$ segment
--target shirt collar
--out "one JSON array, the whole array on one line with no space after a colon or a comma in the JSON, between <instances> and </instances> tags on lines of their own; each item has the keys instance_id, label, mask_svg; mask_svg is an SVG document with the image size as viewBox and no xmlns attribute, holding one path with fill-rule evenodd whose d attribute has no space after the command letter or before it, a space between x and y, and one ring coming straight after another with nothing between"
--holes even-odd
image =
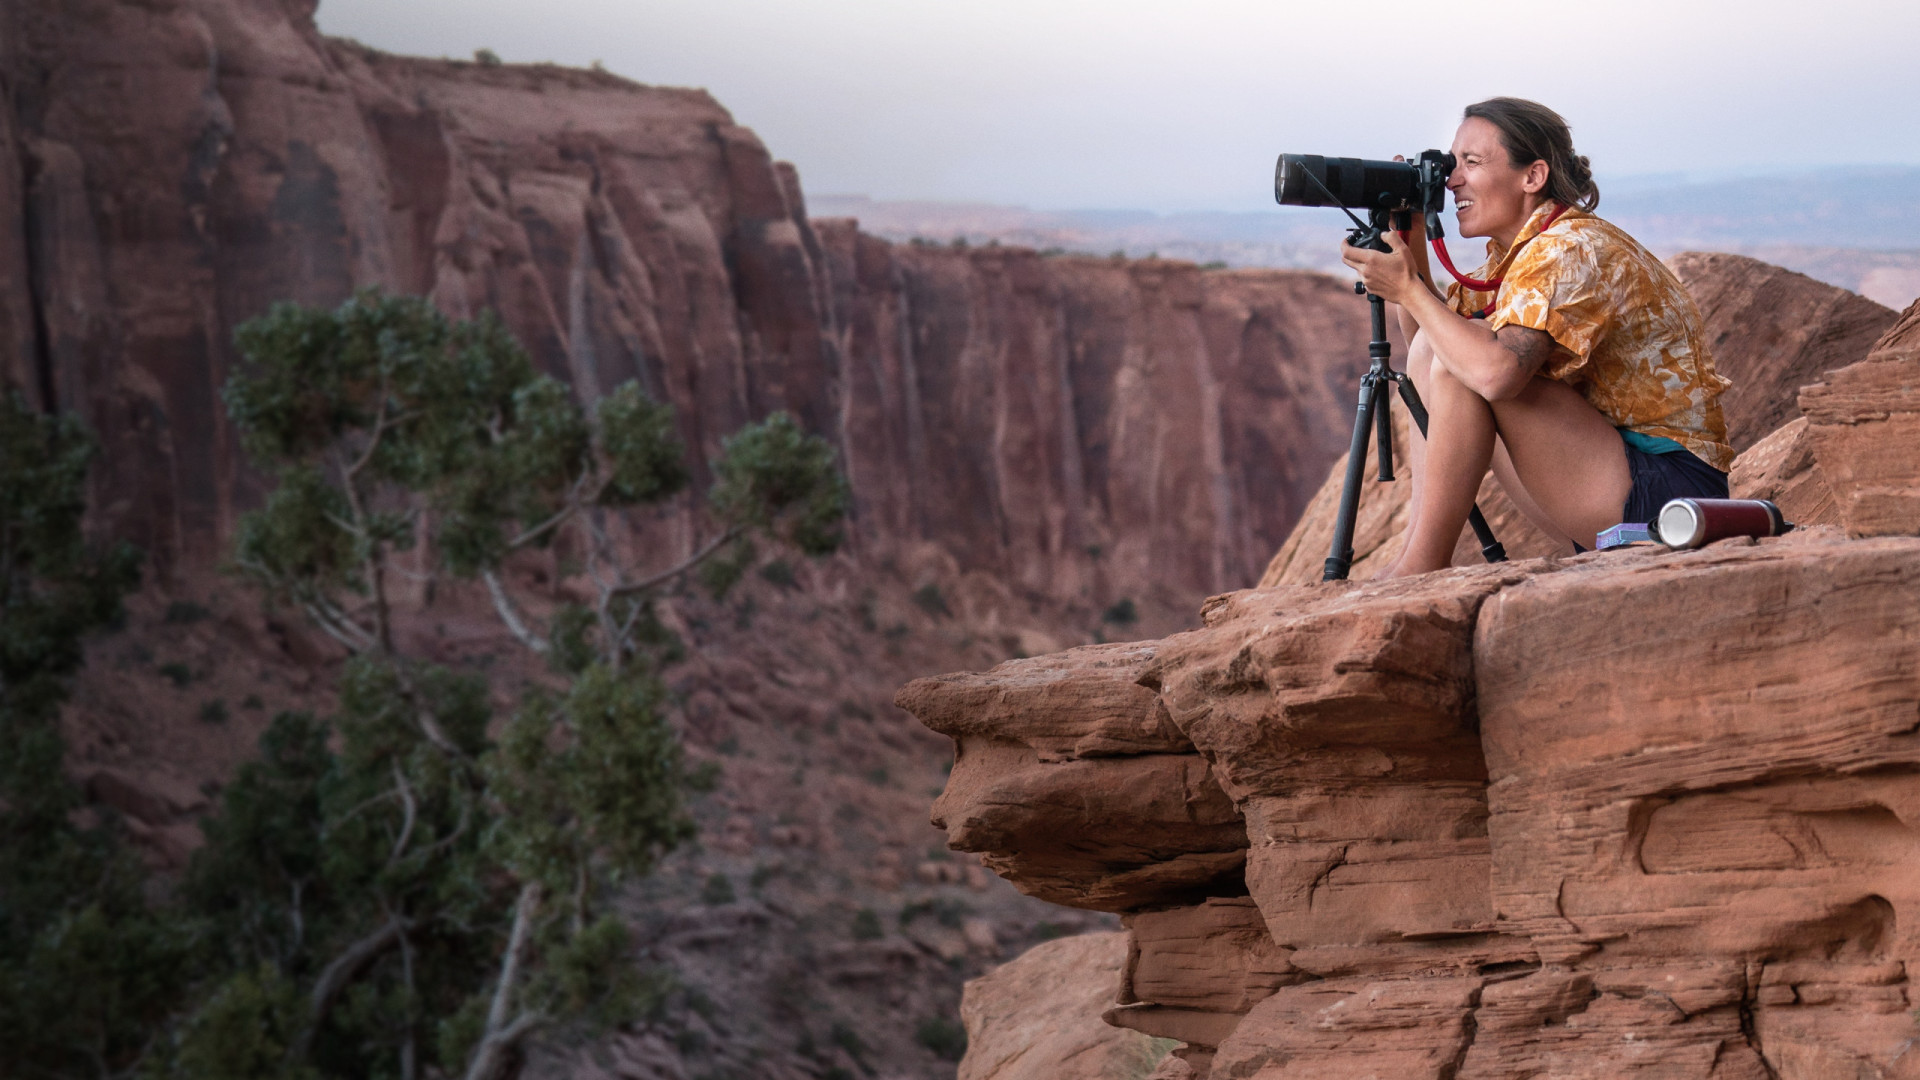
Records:
<instances>
[{"instance_id":1,"label":"shirt collar","mask_svg":"<svg viewBox=\"0 0 1920 1080\"><path fill-rule=\"evenodd\" d=\"M1546 230L1548 220L1561 205L1549 199L1536 208L1515 238L1515 242L1510 248L1502 249L1496 240L1489 239L1487 243L1488 264L1503 269L1513 255L1523 248L1526 243ZM1557 225L1561 222L1589 216L1589 213L1576 207L1567 207L1553 223Z\"/></svg>"}]
</instances>

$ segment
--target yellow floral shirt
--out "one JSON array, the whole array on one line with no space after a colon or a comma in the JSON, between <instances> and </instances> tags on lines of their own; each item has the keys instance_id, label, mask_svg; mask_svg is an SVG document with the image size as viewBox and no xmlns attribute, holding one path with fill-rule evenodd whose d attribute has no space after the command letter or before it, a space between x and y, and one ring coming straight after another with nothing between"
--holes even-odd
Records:
<instances>
[{"instance_id":1,"label":"yellow floral shirt","mask_svg":"<svg viewBox=\"0 0 1920 1080\"><path fill-rule=\"evenodd\" d=\"M1455 310L1467 316L1490 306L1489 328L1513 324L1548 332L1557 345L1540 374L1571 384L1617 427L1674 440L1717 470L1729 471L1733 459L1719 397L1731 383L1716 372L1697 309L1679 280L1656 258L1621 229L1589 212L1570 207L1542 231L1556 204L1548 203L1537 209L1506 252L1489 240L1486 265L1466 276L1480 280L1503 279L1495 294L1449 285L1446 295Z\"/></svg>"}]
</instances>

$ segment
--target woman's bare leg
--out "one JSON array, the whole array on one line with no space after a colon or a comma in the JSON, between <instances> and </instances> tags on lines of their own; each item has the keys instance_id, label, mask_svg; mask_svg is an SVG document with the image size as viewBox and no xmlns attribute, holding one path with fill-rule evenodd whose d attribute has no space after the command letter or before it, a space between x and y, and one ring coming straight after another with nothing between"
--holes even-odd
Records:
<instances>
[{"instance_id":1,"label":"woman's bare leg","mask_svg":"<svg viewBox=\"0 0 1920 1080\"><path fill-rule=\"evenodd\" d=\"M1504 442L1496 439L1491 468L1509 499L1524 516L1546 535L1571 542L1526 491L1515 474ZM1421 474L1426 446L1426 437L1417 424L1410 424L1410 440L1408 448L1410 479L1408 530L1419 515L1421 504ZM1417 332L1410 346L1406 369L1424 403L1433 356L1431 345L1423 334Z\"/></svg>"},{"instance_id":2,"label":"woman's bare leg","mask_svg":"<svg viewBox=\"0 0 1920 1080\"><path fill-rule=\"evenodd\" d=\"M1449 566L1455 546L1481 481L1490 465L1496 431L1492 407L1450 375L1442 366L1434 365L1428 370L1425 387L1419 387L1429 416L1429 432L1424 452L1416 456L1415 502L1401 555L1381 576L1388 577L1427 572Z\"/></svg>"},{"instance_id":3,"label":"woman's bare leg","mask_svg":"<svg viewBox=\"0 0 1920 1080\"><path fill-rule=\"evenodd\" d=\"M1592 548L1596 533L1616 522L1630 486L1623 445L1614 427L1577 392L1565 384L1537 377L1515 398L1490 405L1432 362L1431 348L1417 338L1407 366L1430 411L1430 440L1417 440L1411 454L1415 471L1407 540L1401 556L1381 577L1419 573L1448 566L1469 509L1499 443L1508 451L1501 473L1512 471L1511 493L1523 493L1515 504L1554 534Z\"/></svg>"},{"instance_id":4,"label":"woman's bare leg","mask_svg":"<svg viewBox=\"0 0 1920 1080\"><path fill-rule=\"evenodd\" d=\"M1559 525L1550 519L1519 481L1503 439L1497 440L1491 468L1508 500L1540 531L1548 537L1565 542L1570 546L1572 542L1570 537L1565 536Z\"/></svg>"}]
</instances>

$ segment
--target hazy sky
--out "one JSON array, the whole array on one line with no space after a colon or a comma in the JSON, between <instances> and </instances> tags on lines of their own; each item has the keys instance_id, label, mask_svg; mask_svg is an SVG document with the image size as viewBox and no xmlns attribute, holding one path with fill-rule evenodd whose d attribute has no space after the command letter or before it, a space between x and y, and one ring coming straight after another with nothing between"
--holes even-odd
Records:
<instances>
[{"instance_id":1,"label":"hazy sky","mask_svg":"<svg viewBox=\"0 0 1920 1080\"><path fill-rule=\"evenodd\" d=\"M393 52L464 57L485 46L511 61L594 62L644 83L705 87L779 157L796 162L808 192L1010 203L1042 208L1256 209L1270 205L1273 156L1283 151L1377 157L1448 144L1462 104L1501 93L1535 98L1563 112L1600 176L1785 171L1831 164L1920 164L1920 5L1908 0L1596 0L1583 4L1199 0L970 0L964 3L892 0L320 0L320 27Z\"/></svg>"}]
</instances>

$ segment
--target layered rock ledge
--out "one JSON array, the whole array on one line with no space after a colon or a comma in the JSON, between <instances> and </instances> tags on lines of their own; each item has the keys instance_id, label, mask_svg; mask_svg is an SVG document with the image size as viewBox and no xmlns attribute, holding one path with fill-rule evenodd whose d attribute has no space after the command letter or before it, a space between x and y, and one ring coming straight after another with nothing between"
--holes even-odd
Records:
<instances>
[{"instance_id":1,"label":"layered rock ledge","mask_svg":"<svg viewBox=\"0 0 1920 1080\"><path fill-rule=\"evenodd\" d=\"M957 743L953 778L934 810L951 841L1036 897L1122 914L1130 945L1109 1023L1184 1043L1157 1075L1223 1080L1386 1077L1449 1080L1538 1077L1808 1078L1920 1076L1910 965L1920 957L1920 395L1912 309L1862 361L1801 393L1803 415L1743 454L1735 486L1797 506L1807 526L1780 539L1725 541L1694 552L1658 547L1464 567L1408 581L1273 585L1210 599L1202 628L1154 642L1096 646L910 683L898 702Z\"/></svg>"}]
</instances>

